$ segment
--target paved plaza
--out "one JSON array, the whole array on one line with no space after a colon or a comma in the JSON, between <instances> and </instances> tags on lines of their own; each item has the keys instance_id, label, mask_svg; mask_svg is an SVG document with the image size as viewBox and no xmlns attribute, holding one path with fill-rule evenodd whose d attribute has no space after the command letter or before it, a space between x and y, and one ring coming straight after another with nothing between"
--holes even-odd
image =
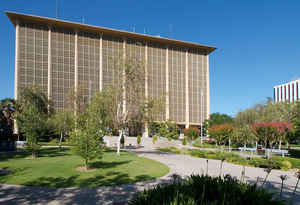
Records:
<instances>
[{"instance_id":1,"label":"paved plaza","mask_svg":"<svg viewBox=\"0 0 300 205\"><path fill-rule=\"evenodd\" d=\"M151 139L142 139L142 147L138 149L127 149L141 156L155 160L165 164L170 168L170 172L167 175L155 180L113 187L103 187L71 188L30 187L14 185L0 185L0 204L54 204L52 205L62 204L124 204L137 192L153 186L159 183L167 183L173 174L177 174L183 177L193 174L206 174L206 159L197 158L186 155L180 155L160 152L154 149L158 147L175 146L181 146L176 142L168 142L164 140L159 140L154 146ZM289 198L295 186L297 179L294 175L294 172L288 171L272 170L267 183L265 186L272 190L279 191L281 183L279 176L284 174L288 176L283 193L283 198ZM259 185L261 184L266 174L262 168L246 167L246 180L250 183L255 183L259 179ZM242 166L224 162L222 171L222 175L229 174L234 177L241 178ZM209 160L209 168L208 174L214 176L219 176L220 172L220 160ZM136 145L136 138L127 138L127 144ZM296 199L294 204L300 204L300 195L299 190L296 193ZM116 138L111 137L106 139L110 140L110 145L114 145Z\"/></svg>"}]
</instances>

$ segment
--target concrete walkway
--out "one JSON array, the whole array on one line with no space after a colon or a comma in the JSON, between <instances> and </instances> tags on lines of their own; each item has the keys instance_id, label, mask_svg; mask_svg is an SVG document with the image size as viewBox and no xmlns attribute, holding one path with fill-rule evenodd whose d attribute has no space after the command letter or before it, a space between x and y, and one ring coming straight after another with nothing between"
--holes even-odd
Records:
<instances>
[{"instance_id":1,"label":"concrete walkway","mask_svg":"<svg viewBox=\"0 0 300 205\"><path fill-rule=\"evenodd\" d=\"M151 139L143 139L142 143L144 147L137 149L130 149L129 151L135 152L140 156L146 157L160 162L165 164L170 168L170 172L165 176L155 180L150 181L118 186L119 187L73 188L60 188L38 187L31 187L12 185L0 185L0 204L51 204L55 205L60 204L124 204L137 192L148 188L160 183L166 183L171 179L171 175L177 174L183 177L193 174L206 174L206 159L196 158L185 155L179 155L159 152L154 149L158 147L175 146L174 142L168 142L160 139L154 146ZM284 198L289 199L297 180L293 172L286 172L273 169L265 186L272 190L276 190L278 192L281 184L280 175L288 175L283 194ZM250 183L255 183L259 178L259 183L260 185L266 174L263 169L251 167L246 167L246 180ZM241 166L224 162L222 171L222 175L229 174L240 179L242 168ZM209 160L208 165L209 175L219 176L220 172L220 161L216 160ZM135 138L128 138L126 143L134 145L137 143ZM297 190L296 195L295 204L300 204L300 194ZM112 145L116 139L111 137L108 139Z\"/></svg>"}]
</instances>

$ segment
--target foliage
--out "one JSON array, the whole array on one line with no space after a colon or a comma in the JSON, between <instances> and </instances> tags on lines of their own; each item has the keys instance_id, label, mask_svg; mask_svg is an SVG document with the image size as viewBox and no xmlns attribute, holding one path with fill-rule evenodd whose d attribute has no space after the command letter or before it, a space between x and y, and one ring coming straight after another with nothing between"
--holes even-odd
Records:
<instances>
[{"instance_id":1,"label":"foliage","mask_svg":"<svg viewBox=\"0 0 300 205\"><path fill-rule=\"evenodd\" d=\"M138 195L127 204L131 205L158 204L173 205L177 204L184 205L205 204L209 205L222 204L234 205L243 204L245 205L250 204L264 204L262 205L271 204L273 205L278 204L284 204L284 202L273 197L273 194L264 189L259 188L255 185L245 184L238 181L230 176L225 178L200 175L192 175L186 180L174 180L173 183L166 185L158 185L152 189L146 190Z\"/></svg>"},{"instance_id":2,"label":"foliage","mask_svg":"<svg viewBox=\"0 0 300 205\"><path fill-rule=\"evenodd\" d=\"M74 113L73 111L65 110L64 111L60 111L55 113L55 115L51 118L50 123L52 124L54 131L55 129L56 134L60 134L61 136L60 142L65 135L69 135L72 130L73 130L75 125L74 118L75 118Z\"/></svg>"},{"instance_id":3,"label":"foliage","mask_svg":"<svg viewBox=\"0 0 300 205\"><path fill-rule=\"evenodd\" d=\"M160 123L158 129L157 134L160 136L170 139L177 139L179 138L180 130L177 124L169 120L168 121Z\"/></svg>"},{"instance_id":4,"label":"foliage","mask_svg":"<svg viewBox=\"0 0 300 205\"><path fill-rule=\"evenodd\" d=\"M35 86L31 86L26 88L22 91L19 99L17 102L17 109L16 116L19 127L21 133L25 133L27 149L32 152L32 156L34 159L39 148L38 142L40 137L46 134L49 127L48 121L52 113L51 105L47 98L45 94L39 87Z\"/></svg>"},{"instance_id":5,"label":"foliage","mask_svg":"<svg viewBox=\"0 0 300 205\"><path fill-rule=\"evenodd\" d=\"M74 152L80 156L84 159L85 168L88 169L89 161L94 159L101 158L101 154L103 150L104 145L103 139L104 135L110 134L108 128L109 122L108 109L107 111L103 93L96 94L86 110L86 111L77 114L77 122L75 130L71 132L71 136L74 147Z\"/></svg>"},{"instance_id":6,"label":"foliage","mask_svg":"<svg viewBox=\"0 0 300 205\"><path fill-rule=\"evenodd\" d=\"M187 144L187 140L185 136L182 142L182 145L186 145Z\"/></svg>"},{"instance_id":7,"label":"foliage","mask_svg":"<svg viewBox=\"0 0 300 205\"><path fill-rule=\"evenodd\" d=\"M222 114L217 112L218 113L214 113L210 114L210 117L208 121L207 119L207 122L209 126L210 127L216 125L224 124L225 123L232 124L233 122L233 118L230 116L226 114Z\"/></svg>"},{"instance_id":8,"label":"foliage","mask_svg":"<svg viewBox=\"0 0 300 205\"><path fill-rule=\"evenodd\" d=\"M184 134L187 138L188 137L189 140L194 140L199 137L200 133L200 130L197 128L193 127L189 127L189 128L184 129Z\"/></svg>"},{"instance_id":9,"label":"foliage","mask_svg":"<svg viewBox=\"0 0 300 205\"><path fill-rule=\"evenodd\" d=\"M13 132L13 117L15 110L15 102L14 100L9 98L5 98L5 99L0 100L0 139L6 139L4 140L10 139L12 138Z\"/></svg>"},{"instance_id":10,"label":"foliage","mask_svg":"<svg viewBox=\"0 0 300 205\"><path fill-rule=\"evenodd\" d=\"M226 161L230 163L242 165L266 168L270 167L274 169L278 169L287 170L293 168L300 168L300 159L288 157L283 158L278 156L274 156L270 159L266 159L261 157L252 157L251 159L247 159L233 152L208 151L206 150L189 150L179 149L175 147L168 147L166 148L160 148L158 149L159 151L168 152L179 154L185 154L190 155L196 157L210 159L220 160L224 159Z\"/></svg>"},{"instance_id":11,"label":"foliage","mask_svg":"<svg viewBox=\"0 0 300 205\"><path fill-rule=\"evenodd\" d=\"M156 98L146 98L144 86L145 80L145 69L144 62L142 62L138 56L133 55L134 51L129 55L111 59L111 62L114 67L114 73L116 81L109 87L104 89L104 93L107 99L107 103L111 124L112 130L122 130L128 127L132 134L141 134L142 125L152 122L155 118L163 113L165 103L165 99L162 95ZM118 111L119 109L124 116L124 120L119 119ZM124 103L126 98L126 106Z\"/></svg>"},{"instance_id":12,"label":"foliage","mask_svg":"<svg viewBox=\"0 0 300 205\"><path fill-rule=\"evenodd\" d=\"M139 134L137 137L137 144L140 145L141 141L141 136Z\"/></svg>"},{"instance_id":13,"label":"foliage","mask_svg":"<svg viewBox=\"0 0 300 205\"><path fill-rule=\"evenodd\" d=\"M225 124L220 124L214 125L210 127L209 127L208 131L210 136L217 141L218 144L221 145L225 144L226 142L232 134L233 130L233 126L232 124L224 123Z\"/></svg>"},{"instance_id":14,"label":"foliage","mask_svg":"<svg viewBox=\"0 0 300 205\"><path fill-rule=\"evenodd\" d=\"M74 154L71 150L67 148L60 150L57 148L41 148L39 152L39 159L32 162L32 160L28 160L29 153L25 152L21 152L2 154L0 156L0 167L4 168L5 167L13 172L10 174L0 176L0 184L14 184L30 186L65 187L88 187L113 186L154 179L166 175L169 170L167 166L163 164L153 160L139 156L131 152L121 152L121 158L116 155L114 150L105 149L103 152L101 161L91 161L90 167L95 170L88 172L80 172L74 169L82 165L82 158Z\"/></svg>"},{"instance_id":15,"label":"foliage","mask_svg":"<svg viewBox=\"0 0 300 205\"><path fill-rule=\"evenodd\" d=\"M271 99L267 99L267 101L263 103L255 105L250 108L240 112L236 115L234 121L236 125L241 126L256 124L261 122L265 122L269 123L274 122L285 122L292 125L293 131L289 132L282 136L281 135L282 139L278 139L287 142L292 142L293 140L300 139L300 102L295 102L291 103L287 102L278 102L274 103Z\"/></svg>"},{"instance_id":16,"label":"foliage","mask_svg":"<svg viewBox=\"0 0 300 205\"><path fill-rule=\"evenodd\" d=\"M255 134L254 136L253 130L251 126L247 124L243 125L236 126L233 130L232 139L232 141L235 144L245 145L252 144L255 140L256 142L257 138Z\"/></svg>"},{"instance_id":17,"label":"foliage","mask_svg":"<svg viewBox=\"0 0 300 205\"><path fill-rule=\"evenodd\" d=\"M290 131L291 133L292 127L293 126L289 123L285 122L261 122L253 124L253 130L258 139L264 142L265 148L266 148L269 142L270 148L276 142L278 142L282 140L285 140L285 138Z\"/></svg>"},{"instance_id":18,"label":"foliage","mask_svg":"<svg viewBox=\"0 0 300 205\"><path fill-rule=\"evenodd\" d=\"M155 144L158 138L155 134L152 139L153 144Z\"/></svg>"}]
</instances>

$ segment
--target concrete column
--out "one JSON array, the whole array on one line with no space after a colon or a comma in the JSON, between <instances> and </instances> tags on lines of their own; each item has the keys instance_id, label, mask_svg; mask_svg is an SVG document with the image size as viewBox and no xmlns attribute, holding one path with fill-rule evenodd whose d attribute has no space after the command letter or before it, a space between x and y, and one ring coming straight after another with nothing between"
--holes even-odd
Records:
<instances>
[{"instance_id":1,"label":"concrete column","mask_svg":"<svg viewBox=\"0 0 300 205\"><path fill-rule=\"evenodd\" d=\"M280 100L284 102L286 99L286 94L285 85L283 85L282 88L282 100Z\"/></svg>"},{"instance_id":2,"label":"concrete column","mask_svg":"<svg viewBox=\"0 0 300 205\"><path fill-rule=\"evenodd\" d=\"M75 93L77 93L78 89L78 31L75 31Z\"/></svg>"},{"instance_id":3,"label":"concrete column","mask_svg":"<svg viewBox=\"0 0 300 205\"><path fill-rule=\"evenodd\" d=\"M145 94L146 102L148 102L148 46L146 41L145 46ZM143 137L149 137L149 127L147 122L145 122L145 130L143 134ZM147 115L149 114L147 113L146 113Z\"/></svg>"},{"instance_id":4,"label":"concrete column","mask_svg":"<svg viewBox=\"0 0 300 205\"><path fill-rule=\"evenodd\" d=\"M15 80L14 85L14 99L17 100L18 98L18 74L19 68L18 64L19 54L19 23L17 20L16 24L16 28L15 45L15 74L14 79L15 77L14 82Z\"/></svg>"},{"instance_id":5,"label":"concrete column","mask_svg":"<svg viewBox=\"0 0 300 205\"><path fill-rule=\"evenodd\" d=\"M51 90L52 92L52 85L51 87L52 83L52 72L51 67L52 69L51 62L51 27L49 27L48 30L48 99L51 99L52 95Z\"/></svg>"},{"instance_id":6,"label":"concrete column","mask_svg":"<svg viewBox=\"0 0 300 205\"><path fill-rule=\"evenodd\" d=\"M169 52L168 52L169 50L167 46L166 51L166 120L169 120L170 119L169 106L169 62L168 64L169 60Z\"/></svg>"},{"instance_id":7,"label":"concrete column","mask_svg":"<svg viewBox=\"0 0 300 205\"><path fill-rule=\"evenodd\" d=\"M206 105L207 109L206 112L207 116L206 114L206 119L209 119L210 113L210 83L209 78L210 80L209 69L209 55L207 53L207 63L206 70L207 68L206 77L206 83L207 81L206 86ZM201 123L203 123L202 121Z\"/></svg>"},{"instance_id":8,"label":"concrete column","mask_svg":"<svg viewBox=\"0 0 300 205\"><path fill-rule=\"evenodd\" d=\"M295 84L293 81L291 84L291 93L289 94L291 94L290 98L291 100L289 101L294 102L295 100L295 96L294 98L295 94Z\"/></svg>"},{"instance_id":9,"label":"concrete column","mask_svg":"<svg viewBox=\"0 0 300 205\"><path fill-rule=\"evenodd\" d=\"M274 102L277 102L278 93L277 92L277 87L273 87L274 93Z\"/></svg>"},{"instance_id":10,"label":"concrete column","mask_svg":"<svg viewBox=\"0 0 300 205\"><path fill-rule=\"evenodd\" d=\"M188 50L186 50L185 55L185 91L186 105L185 122L186 123L185 126L187 129L189 126L189 86L188 88L189 84L189 77L188 60Z\"/></svg>"},{"instance_id":11,"label":"concrete column","mask_svg":"<svg viewBox=\"0 0 300 205\"><path fill-rule=\"evenodd\" d=\"M126 111L126 88L125 84L126 84L125 68L123 68L123 113L127 112ZM125 66L126 56L126 40L124 37L123 42L123 66Z\"/></svg>"},{"instance_id":12,"label":"concrete column","mask_svg":"<svg viewBox=\"0 0 300 205\"><path fill-rule=\"evenodd\" d=\"M103 43L101 42L103 42L102 37L103 36L101 33L100 37L99 54L99 91L102 91L103 89L103 62L102 64L103 56L103 52L102 47Z\"/></svg>"},{"instance_id":13,"label":"concrete column","mask_svg":"<svg viewBox=\"0 0 300 205\"><path fill-rule=\"evenodd\" d=\"M298 89L297 100L300 100L300 80L296 81L298 82L297 91ZM296 84L297 86L297 83Z\"/></svg>"},{"instance_id":14,"label":"concrete column","mask_svg":"<svg viewBox=\"0 0 300 205\"><path fill-rule=\"evenodd\" d=\"M279 98L278 102L281 102L282 98L281 100L282 91L281 93L282 86L277 87L279 88L278 94L279 96L278 100Z\"/></svg>"},{"instance_id":15,"label":"concrete column","mask_svg":"<svg viewBox=\"0 0 300 205\"><path fill-rule=\"evenodd\" d=\"M20 22L16 21L16 27L15 44L15 65L14 82L14 99L17 100L18 98L18 74L19 68L18 64L19 54L19 23ZM14 120L14 134L18 134L18 128L16 120Z\"/></svg>"}]
</instances>

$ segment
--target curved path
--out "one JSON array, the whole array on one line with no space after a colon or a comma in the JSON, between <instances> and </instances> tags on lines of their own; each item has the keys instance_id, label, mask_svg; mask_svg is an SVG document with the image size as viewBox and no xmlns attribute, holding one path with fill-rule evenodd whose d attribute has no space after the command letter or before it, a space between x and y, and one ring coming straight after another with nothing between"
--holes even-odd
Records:
<instances>
[{"instance_id":1,"label":"curved path","mask_svg":"<svg viewBox=\"0 0 300 205\"><path fill-rule=\"evenodd\" d=\"M183 177L193 174L206 174L206 159L196 158L185 155L179 155L159 152L155 150L156 147L170 145L169 142L160 141L153 146L151 139L143 139L143 148L130 150L141 156L156 160L167 165L170 169L170 171L167 175L155 180L124 185L113 187L103 187L71 188L30 187L14 185L0 185L0 204L78 204L125 204L137 191L141 191L159 183L166 183L172 180L172 175L177 174ZM278 192L281 182L279 176L283 174L288 176L284 190L283 195L284 198L289 198L297 180L293 172L285 172L277 170L273 170L271 173L265 186ZM255 183L258 176L260 185L266 175L262 168L246 167L246 180L250 183ZM242 168L241 166L224 162L223 164L222 175L229 174L240 179ZM216 160L209 160L208 165L209 175L218 176L220 173L220 161ZM295 204L300 204L300 194L298 190L296 193ZM133 140L131 144L135 144Z\"/></svg>"}]
</instances>

